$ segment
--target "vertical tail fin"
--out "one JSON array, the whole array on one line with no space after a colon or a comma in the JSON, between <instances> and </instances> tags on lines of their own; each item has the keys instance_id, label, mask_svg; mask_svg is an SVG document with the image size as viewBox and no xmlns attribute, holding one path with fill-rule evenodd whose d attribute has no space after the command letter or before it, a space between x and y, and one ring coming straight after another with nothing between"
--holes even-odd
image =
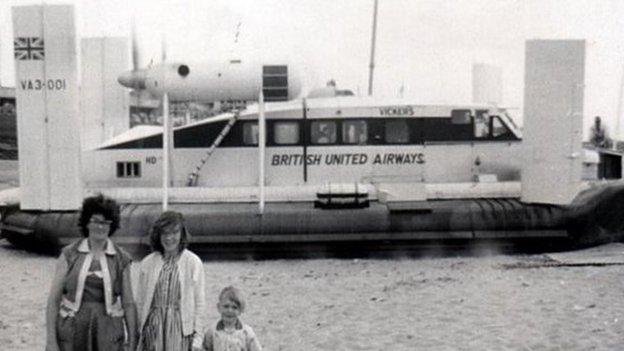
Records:
<instances>
[{"instance_id":1,"label":"vertical tail fin","mask_svg":"<svg viewBox=\"0 0 624 351\"><path fill-rule=\"evenodd\" d=\"M18 126L19 163L21 195L20 204L22 209L37 210L74 210L80 207L82 200L82 192L80 168L80 136L77 109L77 62L75 43L75 30L73 6L66 5L13 7L14 47L16 66L16 94Z\"/></svg>"},{"instance_id":2,"label":"vertical tail fin","mask_svg":"<svg viewBox=\"0 0 624 351\"><path fill-rule=\"evenodd\" d=\"M81 40L81 66L82 70L80 94L83 138L82 143L83 149L92 149L107 140L124 132L129 129L129 100L128 91L117 83L117 77L128 69L129 60L127 42L125 38L104 37L106 38L86 38Z\"/></svg>"},{"instance_id":3,"label":"vertical tail fin","mask_svg":"<svg viewBox=\"0 0 624 351\"><path fill-rule=\"evenodd\" d=\"M582 167L582 124L584 71L585 59L585 40L529 40L526 44L523 147L524 161L522 169L522 201L532 203L569 204L579 191L580 187Z\"/></svg>"}]
</instances>

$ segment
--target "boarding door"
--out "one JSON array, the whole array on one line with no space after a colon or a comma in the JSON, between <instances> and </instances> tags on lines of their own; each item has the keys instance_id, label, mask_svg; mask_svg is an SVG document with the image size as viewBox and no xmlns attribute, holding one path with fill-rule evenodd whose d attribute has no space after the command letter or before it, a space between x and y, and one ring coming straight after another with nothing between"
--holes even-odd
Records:
<instances>
[{"instance_id":1,"label":"boarding door","mask_svg":"<svg viewBox=\"0 0 624 351\"><path fill-rule=\"evenodd\" d=\"M473 147L475 140L474 111L467 109L452 109L450 113L450 118L422 118L425 144L424 150L425 158L425 183L449 183L468 182L472 180L472 172L474 160ZM447 117L448 109L438 113Z\"/></svg>"},{"instance_id":2,"label":"boarding door","mask_svg":"<svg viewBox=\"0 0 624 351\"><path fill-rule=\"evenodd\" d=\"M353 148L352 145L342 145L343 135L348 138L347 134L351 136L351 139L356 146L363 132L360 130L363 126L356 124L350 125L350 128L342 123L339 119L314 111L307 120L306 142L305 149L307 160L305 171L306 184L351 183L356 181L351 169L353 165L351 152Z\"/></svg>"},{"instance_id":3,"label":"boarding door","mask_svg":"<svg viewBox=\"0 0 624 351\"><path fill-rule=\"evenodd\" d=\"M401 117L391 117L371 121L371 147L374 151L369 154L370 160L370 179L377 190L379 200L387 202L402 201L426 201L425 172L426 163L429 159L424 144L425 123L421 118Z\"/></svg>"},{"instance_id":4,"label":"boarding door","mask_svg":"<svg viewBox=\"0 0 624 351\"><path fill-rule=\"evenodd\" d=\"M471 155L470 159L471 163L471 175L472 181L479 181L487 177L485 169L487 168L483 163L488 161L485 156L490 154L492 145L489 143L490 137L491 122L488 110L476 110L473 119L473 133L474 141L471 148Z\"/></svg>"},{"instance_id":5,"label":"boarding door","mask_svg":"<svg viewBox=\"0 0 624 351\"><path fill-rule=\"evenodd\" d=\"M290 186L302 184L302 172L304 156L303 153L303 124L301 119L288 118L290 119L275 119L267 121L266 126L267 141L265 165L266 169L266 186Z\"/></svg>"},{"instance_id":6,"label":"boarding door","mask_svg":"<svg viewBox=\"0 0 624 351\"><path fill-rule=\"evenodd\" d=\"M490 120L488 110L476 110L474 121L474 135L477 140L487 139L490 135Z\"/></svg>"}]
</instances>

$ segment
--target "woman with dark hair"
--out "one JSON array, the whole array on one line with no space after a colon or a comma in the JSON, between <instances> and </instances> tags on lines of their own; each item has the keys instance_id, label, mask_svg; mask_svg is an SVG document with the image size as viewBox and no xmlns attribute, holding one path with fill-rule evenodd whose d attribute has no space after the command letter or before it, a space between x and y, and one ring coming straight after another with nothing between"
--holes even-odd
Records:
<instances>
[{"instance_id":1,"label":"woman with dark hair","mask_svg":"<svg viewBox=\"0 0 624 351\"><path fill-rule=\"evenodd\" d=\"M119 228L119 208L114 200L101 195L84 199L78 225L84 238L64 248L59 257L48 300L46 315L47 329L46 350L80 351L85 350L90 351L123 350L127 333L129 346L132 350L136 344L136 312L130 282L130 256L108 238ZM128 329L128 334L124 328L124 318Z\"/></svg>"},{"instance_id":2,"label":"woman with dark hair","mask_svg":"<svg viewBox=\"0 0 624 351\"><path fill-rule=\"evenodd\" d=\"M139 291L137 295L140 323L139 350L154 351L183 350L201 350L203 329L201 321L205 303L203 262L194 254L186 249L190 236L184 224L183 216L179 212L168 211L163 213L154 224L150 236L153 252L141 261L139 277Z\"/></svg>"}]
</instances>

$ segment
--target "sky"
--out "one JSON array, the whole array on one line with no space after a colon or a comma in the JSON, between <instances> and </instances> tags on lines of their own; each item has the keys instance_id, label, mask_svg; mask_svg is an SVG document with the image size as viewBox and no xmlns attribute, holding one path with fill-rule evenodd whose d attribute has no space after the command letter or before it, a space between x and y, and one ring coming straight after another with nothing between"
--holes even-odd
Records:
<instances>
[{"instance_id":1,"label":"sky","mask_svg":"<svg viewBox=\"0 0 624 351\"><path fill-rule=\"evenodd\" d=\"M418 101L450 103L469 102L471 98L471 68L474 63L486 63L501 67L503 74L503 105L522 109L523 100L524 48L526 39L586 39L586 45L584 124L589 126L595 115L601 115L614 136L624 71L624 0L379 0L373 95L389 97L412 97ZM367 93L373 0L135 0L86 0L62 1L46 0L46 4L75 3L78 37L129 36L131 19L135 17L142 65L160 61L161 38L165 38L168 61L209 61L228 58L287 59L298 67L305 90L322 86L333 78L341 89L350 89L363 95ZM14 86L12 49L11 6L43 3L35 0L1 0L0 5L0 83L5 86Z\"/></svg>"}]
</instances>

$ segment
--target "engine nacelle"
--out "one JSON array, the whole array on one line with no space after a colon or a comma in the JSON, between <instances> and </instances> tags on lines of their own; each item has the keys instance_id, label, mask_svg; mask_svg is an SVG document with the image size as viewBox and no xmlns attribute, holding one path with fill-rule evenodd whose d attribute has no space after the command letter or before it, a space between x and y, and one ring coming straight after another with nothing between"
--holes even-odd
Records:
<instances>
[{"instance_id":1,"label":"engine nacelle","mask_svg":"<svg viewBox=\"0 0 624 351\"><path fill-rule=\"evenodd\" d=\"M129 72L118 78L120 84L130 88L143 88L157 96L162 96L166 91L171 101L186 101L190 100L205 102L235 100L256 101L261 88L266 101L284 101L296 98L301 90L301 83L300 79L291 65L283 64L266 64L236 60L231 60L223 63L166 63L144 70Z\"/></svg>"}]
</instances>

